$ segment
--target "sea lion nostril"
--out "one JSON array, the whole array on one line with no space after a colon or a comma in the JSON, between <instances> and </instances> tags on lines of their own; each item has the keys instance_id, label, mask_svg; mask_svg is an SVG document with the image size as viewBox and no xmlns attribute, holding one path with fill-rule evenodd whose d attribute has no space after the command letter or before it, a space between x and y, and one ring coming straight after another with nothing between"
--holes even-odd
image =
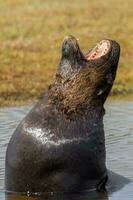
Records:
<instances>
[{"instance_id":1,"label":"sea lion nostril","mask_svg":"<svg viewBox=\"0 0 133 200\"><path fill-rule=\"evenodd\" d=\"M83 61L85 62L86 60L84 56L79 47L77 40L72 36L67 36L64 40L62 46L62 54L60 64L60 69L63 68L63 75L64 73L64 65L67 72L67 76L69 73L69 71L71 75L73 71L73 69L78 69L80 65Z\"/></svg>"},{"instance_id":2,"label":"sea lion nostril","mask_svg":"<svg viewBox=\"0 0 133 200\"><path fill-rule=\"evenodd\" d=\"M70 36L65 37L63 41L64 44L67 44L65 43L70 44L74 46L78 46L78 43L76 38L70 35Z\"/></svg>"},{"instance_id":3,"label":"sea lion nostril","mask_svg":"<svg viewBox=\"0 0 133 200\"><path fill-rule=\"evenodd\" d=\"M69 54L76 53L79 48L77 41L73 36L67 36L64 40L62 46L62 52L69 53Z\"/></svg>"}]
</instances>

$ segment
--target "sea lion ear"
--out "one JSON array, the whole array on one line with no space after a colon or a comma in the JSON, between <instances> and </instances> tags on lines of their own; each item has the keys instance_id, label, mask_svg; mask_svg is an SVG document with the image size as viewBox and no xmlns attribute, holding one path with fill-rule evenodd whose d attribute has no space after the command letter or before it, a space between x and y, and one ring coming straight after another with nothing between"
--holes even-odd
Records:
<instances>
[{"instance_id":1,"label":"sea lion ear","mask_svg":"<svg viewBox=\"0 0 133 200\"><path fill-rule=\"evenodd\" d=\"M79 67L83 61L84 60L85 60L83 55L80 49L77 41L74 37L70 35L71 36L67 36L64 40L62 46L61 53L62 53L59 67L58 72L63 78L70 77L71 77L72 74L76 72Z\"/></svg>"}]
</instances>

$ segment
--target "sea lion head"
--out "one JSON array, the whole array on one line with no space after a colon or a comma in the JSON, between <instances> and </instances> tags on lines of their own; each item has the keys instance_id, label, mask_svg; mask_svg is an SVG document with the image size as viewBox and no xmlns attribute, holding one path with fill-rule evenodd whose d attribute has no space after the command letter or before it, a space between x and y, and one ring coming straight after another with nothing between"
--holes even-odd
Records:
<instances>
[{"instance_id":1,"label":"sea lion head","mask_svg":"<svg viewBox=\"0 0 133 200\"><path fill-rule=\"evenodd\" d=\"M83 54L76 39L72 36L69 36L64 39L62 46L62 53L60 62L58 70L56 76L56 82L58 86L58 90L60 90L62 94L62 98L65 105L69 105L69 107L73 108L80 105L97 105L95 104L103 105L110 91L114 81L116 74L117 66L119 59L120 51L120 47L118 43L112 40L106 39L101 41L92 49L86 54Z\"/></svg>"}]
</instances>

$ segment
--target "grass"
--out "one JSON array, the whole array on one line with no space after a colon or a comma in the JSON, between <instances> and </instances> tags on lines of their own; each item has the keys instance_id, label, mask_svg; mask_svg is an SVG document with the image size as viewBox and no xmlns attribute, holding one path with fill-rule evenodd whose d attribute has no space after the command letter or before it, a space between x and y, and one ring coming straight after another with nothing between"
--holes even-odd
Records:
<instances>
[{"instance_id":1,"label":"grass","mask_svg":"<svg viewBox=\"0 0 133 200\"><path fill-rule=\"evenodd\" d=\"M44 92L49 84L53 80L53 76L59 63L61 42L65 36L71 34L78 38L80 45L85 53L89 48L93 46L100 40L104 38L111 38L117 40L121 46L121 57L116 80L111 95L128 94L133 93L133 61L132 57L133 41L133 28L132 24L133 14L132 10L133 6L133 0L107 0L85 0L81 2L80 0L69 0L65 1L57 0L46 0L48 1L40 0L0 0L0 106L15 105L25 104L34 100L43 92Z\"/></svg>"}]
</instances>

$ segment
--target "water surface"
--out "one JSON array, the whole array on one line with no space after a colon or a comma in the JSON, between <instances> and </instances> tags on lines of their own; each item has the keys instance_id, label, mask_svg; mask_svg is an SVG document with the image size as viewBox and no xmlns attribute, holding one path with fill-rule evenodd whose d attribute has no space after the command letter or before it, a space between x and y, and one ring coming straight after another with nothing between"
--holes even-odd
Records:
<instances>
[{"instance_id":1,"label":"water surface","mask_svg":"<svg viewBox=\"0 0 133 200\"><path fill-rule=\"evenodd\" d=\"M107 163L108 168L124 176L133 180L133 155L132 157L133 151L133 101L124 101L116 101L107 103L105 107L106 107L106 114L104 118L105 129L106 137ZM94 192L87 194L68 196L70 197L62 196L62 195L42 197L39 198L35 197L35 198L19 196L6 196L5 198L3 187L4 189L4 172L5 154L7 145L12 134L17 125L30 109L30 107L17 107L13 108L4 108L0 109L0 200L17 200L26 199L30 200L34 199L34 200L38 199L40 200L47 199L45 200L52 199L72 200L70 199L81 200L87 200L91 199L92 200L96 199L101 200L129 200L133 199L133 182L127 185L119 191L107 195L99 194Z\"/></svg>"}]
</instances>

